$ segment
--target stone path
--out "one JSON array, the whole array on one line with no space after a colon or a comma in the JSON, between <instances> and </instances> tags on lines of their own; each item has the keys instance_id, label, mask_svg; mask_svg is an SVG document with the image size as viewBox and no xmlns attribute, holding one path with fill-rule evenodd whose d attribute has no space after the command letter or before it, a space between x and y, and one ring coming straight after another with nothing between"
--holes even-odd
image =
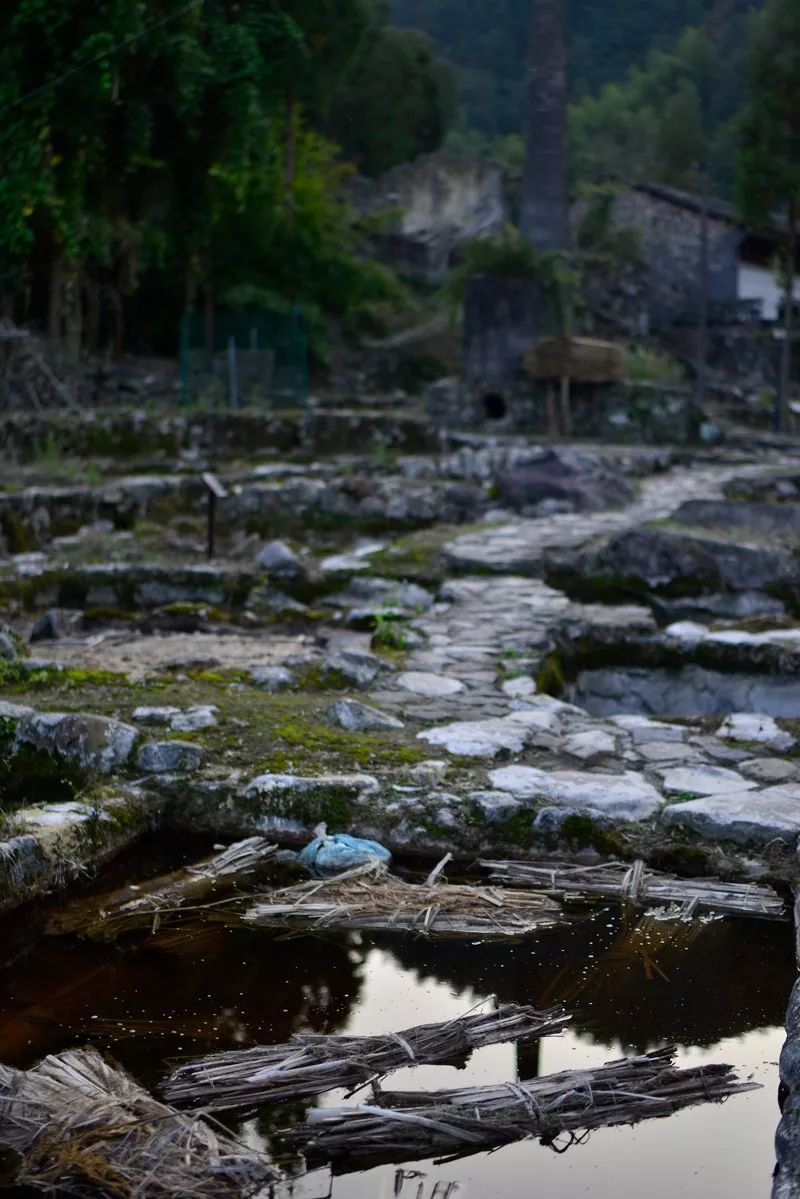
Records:
<instances>
[{"instance_id":1,"label":"stone path","mask_svg":"<svg viewBox=\"0 0 800 1199\"><path fill-rule=\"evenodd\" d=\"M642 479L638 498L623 509L588 513L565 513L539 518L520 518L510 523L492 524L459 537L445 546L445 555L453 568L462 571L474 570L537 575L541 571L549 554L567 549L575 550L601 536L613 534L647 521L666 519L682 502L693 499L716 499L722 496L725 484L735 478L750 478L772 473L765 465L723 464L684 467Z\"/></svg>"},{"instance_id":2,"label":"stone path","mask_svg":"<svg viewBox=\"0 0 800 1199\"><path fill-rule=\"evenodd\" d=\"M290 667L297 656L368 702L340 699L329 706L326 717L336 729L373 729L392 740L416 743L426 760L374 756L374 775L261 774L204 757L188 741L151 741L135 756L145 787L126 791L120 836L145 819L150 796L179 803L184 817L217 833L251 830L305 838L318 819L329 819L400 850L473 854L500 848L523 850L540 834L557 835L566 821L579 816L596 828L639 838L663 845L672 835L764 849L776 841L785 853L800 832L800 763L793 758L796 728L750 716L719 720L709 727L624 713L624 702L606 719L538 692L535 678L557 639L656 633L649 609L576 603L536 576L548 551L582 547L589 539L670 514L686 498L714 498L730 478L768 474L776 465L744 466L732 464L683 468L644 480L637 500L621 511L489 523L449 544L446 561L465 573L449 580L433 598L418 587L354 574L330 603L342 611L341 621L297 639L270 631L141 638L96 647L107 670L112 651L129 673L163 665L161 650L191 658L199 651L250 668L251 681L269 691L295 686ZM396 670L370 652L369 614L391 600L412 617L403 665ZM67 716L8 710L2 716L21 744L35 733L36 745L59 747L69 731L80 755L90 734ZM180 734L196 716L165 709L146 718ZM41 834L20 820L10 860L15 861ZM87 812L63 809L70 830ZM65 643L59 652L67 660L87 651ZM131 736L145 736L139 711ZM702 634L692 625L687 654ZM32 881L39 859L29 854Z\"/></svg>"},{"instance_id":3,"label":"stone path","mask_svg":"<svg viewBox=\"0 0 800 1199\"><path fill-rule=\"evenodd\" d=\"M520 764L486 772L485 791L472 795L488 822L505 821L529 808L535 828L556 827L565 813L627 821L661 821L666 827L687 829L705 839L768 843L775 838L795 840L800 832L800 766L778 756L795 742L772 721L767 732L737 742L736 728L758 730L757 716L719 722L716 734L631 714L602 719L536 692L533 674L558 632L655 632L649 609L577 604L539 579L505 572L511 568L535 575L548 549L577 548L596 536L669 515L684 499L717 496L730 478L766 473L765 468L728 465L679 470L644 481L639 499L622 511L521 520L464 535L447 546L448 560L455 566L497 570L497 575L453 579L443 586L434 605L411 625L424 644L408 654L405 669L370 693L371 702L403 719L425 725L418 735L433 751L488 763L510 757Z\"/></svg>"}]
</instances>

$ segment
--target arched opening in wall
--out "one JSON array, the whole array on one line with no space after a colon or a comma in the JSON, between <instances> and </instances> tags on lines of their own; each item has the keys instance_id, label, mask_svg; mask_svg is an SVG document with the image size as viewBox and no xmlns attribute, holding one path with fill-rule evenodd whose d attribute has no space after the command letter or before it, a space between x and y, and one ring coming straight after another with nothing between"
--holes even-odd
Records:
<instances>
[{"instance_id":1,"label":"arched opening in wall","mask_svg":"<svg viewBox=\"0 0 800 1199\"><path fill-rule=\"evenodd\" d=\"M484 394L482 402L485 418L489 420L497 421L501 420L506 416L507 410L506 402L503 395L496 392Z\"/></svg>"}]
</instances>

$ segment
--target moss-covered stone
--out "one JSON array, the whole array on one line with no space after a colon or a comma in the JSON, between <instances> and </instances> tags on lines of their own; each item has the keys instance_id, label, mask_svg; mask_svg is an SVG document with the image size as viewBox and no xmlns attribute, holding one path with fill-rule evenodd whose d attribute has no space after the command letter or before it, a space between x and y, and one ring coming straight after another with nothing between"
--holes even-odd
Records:
<instances>
[{"instance_id":1,"label":"moss-covered stone","mask_svg":"<svg viewBox=\"0 0 800 1199\"><path fill-rule=\"evenodd\" d=\"M0 719L0 809L8 811L35 798L41 802L58 802L72 799L86 783L88 773L77 764L63 758L58 754L27 744L16 745L16 720Z\"/></svg>"},{"instance_id":2,"label":"moss-covered stone","mask_svg":"<svg viewBox=\"0 0 800 1199\"><path fill-rule=\"evenodd\" d=\"M535 680L538 691L543 694L558 698L562 695L565 687L565 678L561 658L558 652L554 651L545 658L537 669Z\"/></svg>"},{"instance_id":3,"label":"moss-covered stone","mask_svg":"<svg viewBox=\"0 0 800 1199\"><path fill-rule=\"evenodd\" d=\"M626 843L621 833L614 829L604 827L588 816L576 814L565 819L560 831L561 839L569 845L578 848L592 848L602 855L613 856L625 853Z\"/></svg>"}]
</instances>

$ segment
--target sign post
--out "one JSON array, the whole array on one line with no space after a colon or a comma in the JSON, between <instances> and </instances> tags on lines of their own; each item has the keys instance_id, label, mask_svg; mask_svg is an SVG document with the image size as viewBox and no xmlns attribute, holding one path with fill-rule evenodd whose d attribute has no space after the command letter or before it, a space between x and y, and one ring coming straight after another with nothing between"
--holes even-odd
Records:
<instances>
[{"instance_id":1,"label":"sign post","mask_svg":"<svg viewBox=\"0 0 800 1199\"><path fill-rule=\"evenodd\" d=\"M209 560L213 560L215 553L215 540L216 500L227 498L228 492L219 480L216 475L211 472L204 472L201 477L207 492L207 556Z\"/></svg>"}]
</instances>

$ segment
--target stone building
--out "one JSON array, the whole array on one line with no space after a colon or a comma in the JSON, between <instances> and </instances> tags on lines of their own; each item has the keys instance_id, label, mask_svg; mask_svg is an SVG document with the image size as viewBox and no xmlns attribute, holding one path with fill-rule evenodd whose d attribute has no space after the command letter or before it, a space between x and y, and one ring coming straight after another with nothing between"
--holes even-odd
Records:
<instances>
[{"instance_id":1,"label":"stone building","mask_svg":"<svg viewBox=\"0 0 800 1199\"><path fill-rule=\"evenodd\" d=\"M627 268L619 279L596 271L588 273L584 286L590 327L597 336L625 340L652 336L678 358L692 365L696 354L701 275L702 197L659 185L620 185L610 215L614 225L637 232L642 254L642 266ZM785 240L785 230L777 223L763 228L747 228L732 205L713 198L707 200L709 326L707 360L711 371L757 386L777 382L778 347L775 327L783 302L774 264ZM518 391L522 354L547 334L547 311L535 280L480 279L472 280L465 305L462 375L468 390L490 396L505 395L507 407L520 401L507 396ZM578 202L573 209L573 226L579 226L585 207Z\"/></svg>"},{"instance_id":2,"label":"stone building","mask_svg":"<svg viewBox=\"0 0 800 1199\"><path fill-rule=\"evenodd\" d=\"M650 327L657 331L678 323L690 323L696 318L700 297L701 240L703 200L699 196L656 184L639 184L621 187L614 203L613 218L616 224L638 231L646 263L646 294ZM781 296L773 265L786 233L777 225L755 229L743 225L733 205L711 197L706 203L708 220L709 298L712 323L739 323L750 318L773 322L778 319Z\"/></svg>"}]
</instances>

